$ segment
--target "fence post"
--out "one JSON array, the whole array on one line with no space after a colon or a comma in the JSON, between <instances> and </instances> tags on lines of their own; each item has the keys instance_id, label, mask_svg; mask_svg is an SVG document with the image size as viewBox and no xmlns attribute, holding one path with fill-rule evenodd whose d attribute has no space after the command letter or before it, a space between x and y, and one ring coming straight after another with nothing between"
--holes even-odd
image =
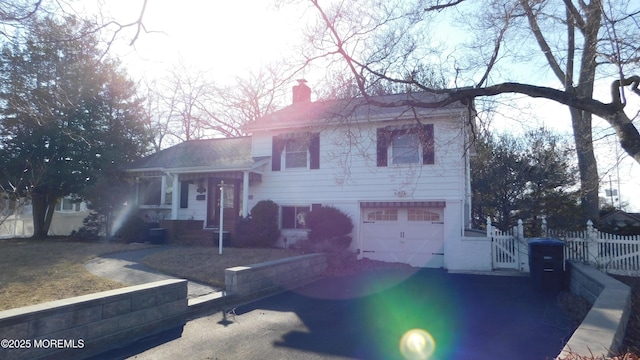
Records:
<instances>
[{"instance_id":1,"label":"fence post","mask_svg":"<svg viewBox=\"0 0 640 360\"><path fill-rule=\"evenodd\" d=\"M492 223L490 218L488 216L486 219L486 226L487 238L491 238L492 236Z\"/></svg>"},{"instance_id":2,"label":"fence post","mask_svg":"<svg viewBox=\"0 0 640 360\"><path fill-rule=\"evenodd\" d=\"M541 227L542 231L542 235L543 237L547 237L548 235L548 230L546 218L543 218L542 221Z\"/></svg>"},{"instance_id":3,"label":"fence post","mask_svg":"<svg viewBox=\"0 0 640 360\"><path fill-rule=\"evenodd\" d=\"M587 223L586 237L587 245L587 254L586 259L587 263L594 264L599 270L600 266L600 260L598 254L598 245L596 233L598 229L594 229L592 220L588 220Z\"/></svg>"},{"instance_id":4,"label":"fence post","mask_svg":"<svg viewBox=\"0 0 640 360\"><path fill-rule=\"evenodd\" d=\"M518 219L517 224L517 238L521 240L522 239L524 239L524 232L523 223L522 219Z\"/></svg>"},{"instance_id":5,"label":"fence post","mask_svg":"<svg viewBox=\"0 0 640 360\"><path fill-rule=\"evenodd\" d=\"M516 235L517 252L517 256L518 266L519 270L524 272L528 267L528 245L526 242L524 235L524 228L522 219L518 219L517 223L516 232L515 237Z\"/></svg>"}]
</instances>

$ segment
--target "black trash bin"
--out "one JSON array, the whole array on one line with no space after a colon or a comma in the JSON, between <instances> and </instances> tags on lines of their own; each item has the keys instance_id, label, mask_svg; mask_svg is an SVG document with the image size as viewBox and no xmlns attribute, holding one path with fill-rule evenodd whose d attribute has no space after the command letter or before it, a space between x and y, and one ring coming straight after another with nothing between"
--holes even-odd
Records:
<instances>
[{"instance_id":1,"label":"black trash bin","mask_svg":"<svg viewBox=\"0 0 640 360\"><path fill-rule=\"evenodd\" d=\"M222 236L223 242L223 247L227 247L230 246L231 240L230 232L228 231L223 231L223 238ZM215 246L219 246L219 240L220 234L219 230L215 229L213 233L213 242Z\"/></svg>"},{"instance_id":2,"label":"black trash bin","mask_svg":"<svg viewBox=\"0 0 640 360\"><path fill-rule=\"evenodd\" d=\"M152 244L162 244L166 243L167 233L167 229L163 228L152 228L150 229L149 230L149 242Z\"/></svg>"},{"instance_id":3,"label":"black trash bin","mask_svg":"<svg viewBox=\"0 0 640 360\"><path fill-rule=\"evenodd\" d=\"M529 249L529 267L534 286L542 290L556 292L565 289L565 272L564 249L564 244L561 240L549 238L535 238L528 241Z\"/></svg>"}]
</instances>

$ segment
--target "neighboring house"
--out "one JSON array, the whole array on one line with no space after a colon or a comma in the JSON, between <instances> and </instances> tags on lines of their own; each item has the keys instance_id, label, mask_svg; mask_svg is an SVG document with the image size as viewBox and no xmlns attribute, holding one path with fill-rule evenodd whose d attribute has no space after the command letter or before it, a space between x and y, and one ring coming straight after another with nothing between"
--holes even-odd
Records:
<instances>
[{"instance_id":1,"label":"neighboring house","mask_svg":"<svg viewBox=\"0 0 640 360\"><path fill-rule=\"evenodd\" d=\"M470 220L471 198L469 164L472 132L469 107L459 103L436 109L371 106L361 99L310 102L310 88L302 82L294 88L292 105L256 120L244 128L251 137L189 141L156 153L129 166L126 171L139 178L139 206L165 219L202 219L205 227L219 227L219 184L224 180L224 226L227 230L239 215L246 215L259 200L272 200L280 206L281 246L289 245L306 236L305 216L317 206L330 204L350 215L354 223L352 250L365 258L393 262L402 262L421 267L447 267L447 242L460 240ZM376 99L386 102L409 100L435 100L434 94L419 93L384 96Z\"/></svg>"},{"instance_id":2,"label":"neighboring house","mask_svg":"<svg viewBox=\"0 0 640 360\"><path fill-rule=\"evenodd\" d=\"M640 234L640 213L629 213L620 210L616 210L610 212L607 214L600 217L598 225L598 229L602 231L616 233L616 234L633 235Z\"/></svg>"},{"instance_id":3,"label":"neighboring house","mask_svg":"<svg viewBox=\"0 0 640 360\"><path fill-rule=\"evenodd\" d=\"M29 237L33 235L33 222L32 207L30 203L24 202L18 204L2 198L3 202L0 207L0 238L25 237ZM53 236L59 235L64 236L69 235L83 226L83 220L89 215L90 211L86 208L86 203L73 200L71 197L64 197L56 204L54 213L49 230L48 235Z\"/></svg>"}]
</instances>

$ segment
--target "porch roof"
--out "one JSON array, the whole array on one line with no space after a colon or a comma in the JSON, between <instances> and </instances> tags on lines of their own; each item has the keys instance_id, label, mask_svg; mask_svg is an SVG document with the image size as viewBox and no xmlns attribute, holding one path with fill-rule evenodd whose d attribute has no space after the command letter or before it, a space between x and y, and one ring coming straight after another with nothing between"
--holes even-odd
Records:
<instances>
[{"instance_id":1,"label":"porch roof","mask_svg":"<svg viewBox=\"0 0 640 360\"><path fill-rule=\"evenodd\" d=\"M261 159L252 158L251 137L230 138L199 140L193 140L184 142L142 158L130 164L123 170L129 173L161 173L165 172L178 173L200 173L242 171L249 171L262 163Z\"/></svg>"}]
</instances>

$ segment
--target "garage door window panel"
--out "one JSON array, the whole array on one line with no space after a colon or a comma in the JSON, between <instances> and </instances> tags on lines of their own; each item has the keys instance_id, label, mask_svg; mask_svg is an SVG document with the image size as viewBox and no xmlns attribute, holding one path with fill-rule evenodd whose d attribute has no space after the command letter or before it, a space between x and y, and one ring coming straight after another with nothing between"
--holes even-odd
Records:
<instances>
[{"instance_id":1,"label":"garage door window panel","mask_svg":"<svg viewBox=\"0 0 640 360\"><path fill-rule=\"evenodd\" d=\"M440 214L424 209L413 208L408 210L408 214L407 215L408 221L440 221Z\"/></svg>"},{"instance_id":2,"label":"garage door window panel","mask_svg":"<svg viewBox=\"0 0 640 360\"><path fill-rule=\"evenodd\" d=\"M367 221L397 221L398 219L398 210L396 209L387 209L383 210L371 211L367 214Z\"/></svg>"}]
</instances>

